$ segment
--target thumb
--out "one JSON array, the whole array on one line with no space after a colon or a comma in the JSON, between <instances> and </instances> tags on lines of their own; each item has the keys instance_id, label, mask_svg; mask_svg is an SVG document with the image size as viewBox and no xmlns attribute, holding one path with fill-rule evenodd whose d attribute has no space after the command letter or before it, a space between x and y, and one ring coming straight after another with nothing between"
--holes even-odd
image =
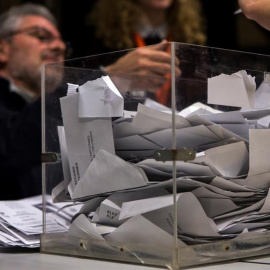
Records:
<instances>
[{"instance_id":1,"label":"thumb","mask_svg":"<svg viewBox=\"0 0 270 270\"><path fill-rule=\"evenodd\" d=\"M153 50L166 51L167 47L168 43L169 44L167 40L165 39L163 39L160 43L150 46L149 47L150 50Z\"/></svg>"}]
</instances>

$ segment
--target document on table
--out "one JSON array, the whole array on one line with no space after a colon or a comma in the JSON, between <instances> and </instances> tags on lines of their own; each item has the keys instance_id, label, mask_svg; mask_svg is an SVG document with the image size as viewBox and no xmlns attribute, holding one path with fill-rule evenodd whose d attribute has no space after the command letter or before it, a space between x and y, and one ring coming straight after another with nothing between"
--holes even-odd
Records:
<instances>
[{"instance_id":1,"label":"document on table","mask_svg":"<svg viewBox=\"0 0 270 270\"><path fill-rule=\"evenodd\" d=\"M42 212L42 196L36 196L20 200L8 201L0 201L0 243L9 246L38 247L39 243L40 235L43 231ZM54 232L63 232L67 231L67 224L70 225L70 220L79 208L74 206L71 206L61 210L60 208L67 205L67 203L55 204L52 203L47 195L46 208L46 231L51 233Z\"/></svg>"}]
</instances>

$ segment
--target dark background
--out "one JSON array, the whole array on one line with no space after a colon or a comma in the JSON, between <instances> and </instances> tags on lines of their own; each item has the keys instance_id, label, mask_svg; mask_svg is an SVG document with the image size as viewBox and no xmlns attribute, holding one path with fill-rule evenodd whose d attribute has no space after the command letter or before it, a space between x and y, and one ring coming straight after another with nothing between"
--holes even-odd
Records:
<instances>
[{"instance_id":1,"label":"dark background","mask_svg":"<svg viewBox=\"0 0 270 270\"><path fill-rule=\"evenodd\" d=\"M204 9L206 16L208 29L207 32L208 39L207 46L216 47L244 51L266 54L270 54L270 32L266 31L256 23L245 18L243 14L235 15L233 13L238 7L236 0L202 0ZM28 2L32 2L42 4L48 7L56 17L58 21L60 30L63 36L64 40L71 42L73 49L73 53L72 58L86 56L89 54L89 46L94 40L92 31L85 23L87 15L93 5L98 0L79 0L75 1L53 0L37 0L33 1L17 0L0 0L0 11L1 13L10 7L17 4Z\"/></svg>"}]
</instances>

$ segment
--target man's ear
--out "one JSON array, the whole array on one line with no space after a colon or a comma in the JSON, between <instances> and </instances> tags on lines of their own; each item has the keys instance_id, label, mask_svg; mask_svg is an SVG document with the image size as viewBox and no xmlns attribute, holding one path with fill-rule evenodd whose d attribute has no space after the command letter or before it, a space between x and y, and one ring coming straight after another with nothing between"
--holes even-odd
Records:
<instances>
[{"instance_id":1,"label":"man's ear","mask_svg":"<svg viewBox=\"0 0 270 270\"><path fill-rule=\"evenodd\" d=\"M5 40L0 38L0 63L6 63L8 60L9 56L10 46L9 42Z\"/></svg>"}]
</instances>

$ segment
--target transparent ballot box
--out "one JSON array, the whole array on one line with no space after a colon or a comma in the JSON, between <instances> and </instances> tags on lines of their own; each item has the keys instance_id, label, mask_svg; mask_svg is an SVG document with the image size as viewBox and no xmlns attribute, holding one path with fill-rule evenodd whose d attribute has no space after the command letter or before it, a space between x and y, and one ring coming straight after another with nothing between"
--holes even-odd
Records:
<instances>
[{"instance_id":1,"label":"transparent ballot box","mask_svg":"<svg viewBox=\"0 0 270 270\"><path fill-rule=\"evenodd\" d=\"M171 42L165 44L160 51L154 46L87 57L46 65L42 74L43 170L44 231L41 237L41 252L165 267L175 269L270 254L270 162L270 73L270 57L268 56ZM169 61L149 64L146 60L153 51L164 54ZM53 201L48 208L47 200Z\"/></svg>"}]
</instances>

